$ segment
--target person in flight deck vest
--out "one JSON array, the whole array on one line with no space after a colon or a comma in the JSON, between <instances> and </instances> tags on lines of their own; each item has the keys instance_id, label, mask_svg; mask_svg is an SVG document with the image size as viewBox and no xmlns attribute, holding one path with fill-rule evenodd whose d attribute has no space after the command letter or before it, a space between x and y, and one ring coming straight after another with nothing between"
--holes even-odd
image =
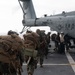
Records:
<instances>
[{"instance_id":1,"label":"person in flight deck vest","mask_svg":"<svg viewBox=\"0 0 75 75\"><path fill-rule=\"evenodd\" d=\"M38 47L38 36L39 38L38 34L35 33L31 31L27 31L26 34L23 35L24 39L25 49L33 50L37 49L35 48ZM37 58L36 60L37 56L36 57L25 55L25 61L27 64L27 71L28 75L33 75L34 72L34 68L35 70L37 63L36 62Z\"/></svg>"}]
</instances>

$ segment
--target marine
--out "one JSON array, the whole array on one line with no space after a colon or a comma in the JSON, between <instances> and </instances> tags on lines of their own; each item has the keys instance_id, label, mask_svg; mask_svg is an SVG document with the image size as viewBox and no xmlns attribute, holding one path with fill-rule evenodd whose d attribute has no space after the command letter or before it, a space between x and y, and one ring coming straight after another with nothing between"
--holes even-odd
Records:
<instances>
[{"instance_id":1,"label":"marine","mask_svg":"<svg viewBox=\"0 0 75 75\"><path fill-rule=\"evenodd\" d=\"M28 75L33 75L34 71L37 66L37 56L38 52L37 54L38 51L36 50L38 47L38 41L39 35L34 32L30 31L27 31L26 34L23 35L24 39L24 49L25 53L24 51L25 59L26 64L27 62L27 71Z\"/></svg>"},{"instance_id":2,"label":"marine","mask_svg":"<svg viewBox=\"0 0 75 75\"><path fill-rule=\"evenodd\" d=\"M40 61L40 65L41 69L43 66L44 58L46 50L46 43L47 45L46 36L44 32L46 31L42 31L39 29L37 29L36 32L39 36L39 44L38 53L38 57Z\"/></svg>"},{"instance_id":3,"label":"marine","mask_svg":"<svg viewBox=\"0 0 75 75\"><path fill-rule=\"evenodd\" d=\"M22 53L22 49L24 45L22 39L12 31L14 33L13 35L10 31L10 35L8 31L8 35L2 36L0 36L0 75L21 75L22 65L24 59L23 58Z\"/></svg>"}]
</instances>

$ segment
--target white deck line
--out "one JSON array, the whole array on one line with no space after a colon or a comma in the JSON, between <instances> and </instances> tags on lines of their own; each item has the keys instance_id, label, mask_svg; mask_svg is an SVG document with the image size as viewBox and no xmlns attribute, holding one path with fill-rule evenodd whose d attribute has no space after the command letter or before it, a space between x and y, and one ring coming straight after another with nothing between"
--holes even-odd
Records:
<instances>
[{"instance_id":1,"label":"white deck line","mask_svg":"<svg viewBox=\"0 0 75 75\"><path fill-rule=\"evenodd\" d=\"M70 64L75 64L75 63L71 56L68 52L65 52L65 53ZM72 68L75 73L75 65L71 65Z\"/></svg>"},{"instance_id":2,"label":"white deck line","mask_svg":"<svg viewBox=\"0 0 75 75\"><path fill-rule=\"evenodd\" d=\"M54 66L65 66L70 65L75 73L75 63L73 59L69 53L67 52L65 52L67 58L69 62L69 63L64 64L66 63L60 64L54 64L50 63L44 64L43 65L49 66L53 65ZM22 64L26 66L27 64L26 63ZM39 65L39 64L38 63L38 65Z\"/></svg>"},{"instance_id":3,"label":"white deck line","mask_svg":"<svg viewBox=\"0 0 75 75\"><path fill-rule=\"evenodd\" d=\"M64 64L42 64L48 66L54 65L52 66L64 66L71 65L75 65L75 63L70 64L68 63ZM23 65L28 65L24 63ZM37 65L39 65L38 63Z\"/></svg>"}]
</instances>

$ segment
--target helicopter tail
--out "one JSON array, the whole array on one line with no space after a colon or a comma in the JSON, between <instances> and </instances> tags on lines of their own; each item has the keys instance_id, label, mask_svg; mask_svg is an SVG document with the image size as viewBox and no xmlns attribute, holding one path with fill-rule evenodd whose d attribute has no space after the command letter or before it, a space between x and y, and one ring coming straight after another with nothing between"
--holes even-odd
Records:
<instances>
[{"instance_id":1,"label":"helicopter tail","mask_svg":"<svg viewBox=\"0 0 75 75\"><path fill-rule=\"evenodd\" d=\"M24 27L23 28L21 32L22 34L24 31L26 25L27 27L27 21L29 21L29 19L33 19L35 22L36 16L33 4L32 0L18 0L18 1L23 12L23 18L22 23ZM22 5L21 3L22 1ZM34 26L34 23L33 24Z\"/></svg>"},{"instance_id":2,"label":"helicopter tail","mask_svg":"<svg viewBox=\"0 0 75 75\"><path fill-rule=\"evenodd\" d=\"M35 19L36 17L35 10L34 12L34 7L32 1L33 0L23 0L23 9L25 13L23 16L24 17L26 18L24 19Z\"/></svg>"}]
</instances>

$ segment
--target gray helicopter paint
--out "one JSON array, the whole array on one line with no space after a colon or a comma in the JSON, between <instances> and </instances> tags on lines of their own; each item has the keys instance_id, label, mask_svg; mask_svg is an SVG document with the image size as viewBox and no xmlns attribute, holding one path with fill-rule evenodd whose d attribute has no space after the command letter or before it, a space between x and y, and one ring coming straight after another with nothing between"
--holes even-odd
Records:
<instances>
[{"instance_id":1,"label":"gray helicopter paint","mask_svg":"<svg viewBox=\"0 0 75 75\"><path fill-rule=\"evenodd\" d=\"M75 32L74 34L75 28L75 15L68 16L70 15L66 16L68 15L65 15L61 16L63 15L55 16L51 16L39 18L36 18L36 16L33 5L32 0L25 0L23 3L23 7L26 14L24 19L25 23L24 22L23 26L48 26L52 28L50 29L53 29L57 31L58 32L64 32L65 34L69 34L71 36L75 38Z\"/></svg>"},{"instance_id":2,"label":"gray helicopter paint","mask_svg":"<svg viewBox=\"0 0 75 75\"><path fill-rule=\"evenodd\" d=\"M26 14L22 16L26 18L27 19L31 19L29 18L34 19L36 18L36 16L33 5L32 0L25 0L23 3L23 8Z\"/></svg>"},{"instance_id":3,"label":"gray helicopter paint","mask_svg":"<svg viewBox=\"0 0 75 75\"><path fill-rule=\"evenodd\" d=\"M58 17L49 17L43 18L39 18L35 20L36 19L30 19L26 21L25 26L49 26L55 30L59 32L64 32L65 34L68 33L68 34L74 31L75 29L75 16L69 16L63 17L65 16L62 16Z\"/></svg>"}]
</instances>

